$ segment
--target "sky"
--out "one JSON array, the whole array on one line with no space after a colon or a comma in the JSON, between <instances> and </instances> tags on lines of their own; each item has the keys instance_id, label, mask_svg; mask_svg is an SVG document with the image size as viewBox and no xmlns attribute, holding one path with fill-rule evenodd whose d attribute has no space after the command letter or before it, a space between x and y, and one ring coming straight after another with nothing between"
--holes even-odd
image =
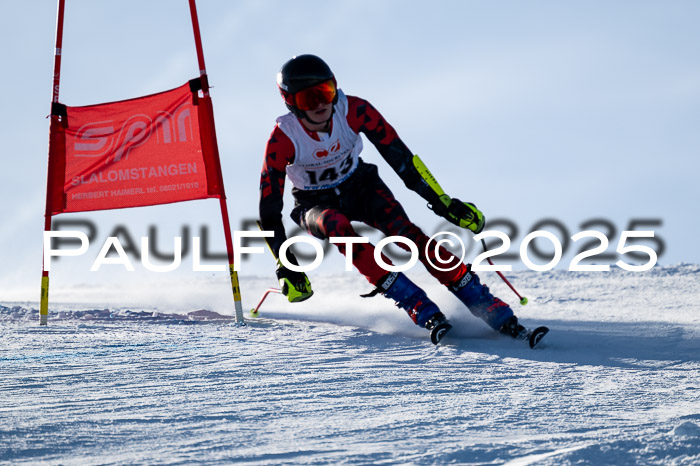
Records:
<instances>
[{"instance_id":1,"label":"sky","mask_svg":"<svg viewBox=\"0 0 700 466\"><path fill-rule=\"evenodd\" d=\"M412 151L420 155L448 194L474 203L511 238L514 268L524 267L517 256L523 237L533 229L550 229L565 245L559 268L566 268L581 246L569 237L588 228L603 231L609 239L608 253L614 253L623 229L653 229L656 240L644 243L660 251L658 264L699 263L698 176L700 169L700 4L693 1L502 1L227 1L199 0L198 10L232 228L236 230L252 229L244 223L257 217L258 183L264 147L276 117L286 112L274 80L281 65L294 54L315 53L329 62L343 91L372 101ZM0 301L38 301L46 178L48 126L56 19L55 1L5 2L0 24L3 52L0 177ZM66 1L60 101L72 106L122 100L174 88L199 75L187 1ZM152 226L164 252L172 249L173 237L207 230L213 252L225 251L218 202L206 200L157 207L61 215L53 220L91 222L96 235L84 257L56 260L51 286L60 289L146 281L164 284L170 279L139 269L131 274L111 265L91 274L88 269L110 233L123 225L137 242ZM411 218L430 234L445 227L418 196L407 189L367 141L362 158L375 165ZM242 283L247 275L269 275L274 285L274 260L262 253L241 263ZM345 264L337 252L330 252L320 271L342 272ZM287 193L285 219L290 234L294 226L288 216L292 199ZM184 267L175 272L183 278L198 274ZM469 248L468 261L478 253L475 245ZM459 233L470 246L471 235ZM538 248L548 251L546 240Z\"/></svg>"}]
</instances>

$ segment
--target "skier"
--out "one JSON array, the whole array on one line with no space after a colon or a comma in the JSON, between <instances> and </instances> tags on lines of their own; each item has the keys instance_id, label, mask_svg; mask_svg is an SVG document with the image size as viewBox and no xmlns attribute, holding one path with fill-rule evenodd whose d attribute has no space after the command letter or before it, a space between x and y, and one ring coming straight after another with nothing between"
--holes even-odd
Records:
<instances>
[{"instance_id":1,"label":"skier","mask_svg":"<svg viewBox=\"0 0 700 466\"><path fill-rule=\"evenodd\" d=\"M412 153L382 116L369 102L358 97L346 96L337 86L335 77L328 65L319 57L307 54L293 57L283 65L277 76L277 85L290 113L279 117L268 141L261 176L259 210L262 229L275 232L268 242L276 259L286 237L282 217L285 177L290 178L295 205L290 215L294 222L317 238L358 237L350 221L361 221L389 235L403 236L418 245L419 259L433 276L448 288L474 314L494 329L515 338L524 338L525 330L506 303L492 295L476 274L447 250L440 248L440 259L460 262L452 271L441 271L435 267L437 253L433 249L426 251L427 236L408 219L405 211L379 176L376 165L364 162L360 156L363 147L360 133L364 134L407 186L425 199L436 214L477 234L484 228L484 215L474 205L436 192L426 178L429 173L420 159ZM407 312L414 323L431 331L432 342L436 344L451 327L444 315L420 288L401 272L387 272L374 261L374 246L368 243L352 244L352 263L376 289L370 295L381 293ZM307 274L287 269L278 258L276 274L284 293L290 302L301 302L313 294ZM288 250L286 257L291 264L299 265L292 253ZM345 244L336 244L343 255L348 252Z\"/></svg>"}]
</instances>

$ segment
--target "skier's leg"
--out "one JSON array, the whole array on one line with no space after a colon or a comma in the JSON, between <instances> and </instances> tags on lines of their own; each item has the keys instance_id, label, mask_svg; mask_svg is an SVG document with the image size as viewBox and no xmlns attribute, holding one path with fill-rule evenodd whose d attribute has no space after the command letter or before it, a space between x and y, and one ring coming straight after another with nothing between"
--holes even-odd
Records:
<instances>
[{"instance_id":1,"label":"skier's leg","mask_svg":"<svg viewBox=\"0 0 700 466\"><path fill-rule=\"evenodd\" d=\"M397 306L405 310L416 325L430 329L439 323L446 322L446 318L439 309L436 304L429 299L424 291L410 280L401 272L392 272L385 275L377 285L376 291L370 294L371 295L381 292L388 298L395 300Z\"/></svg>"},{"instance_id":2,"label":"skier's leg","mask_svg":"<svg viewBox=\"0 0 700 466\"><path fill-rule=\"evenodd\" d=\"M436 268L435 264L440 264L437 260L437 253L445 261L449 258L449 263L442 262L444 269L459 259L443 248L426 248L429 238L414 224L409 220L403 208L390 191L383 184L377 186L374 201L370 204L372 218L371 224L386 234L403 236L410 239L418 246L419 258L429 272L448 288L470 311L474 315L482 319L490 326L496 330L516 337L523 328L518 324L511 308L504 302L490 293L489 288L481 283L479 277L469 270L468 266L462 263L450 271L443 271Z\"/></svg>"},{"instance_id":3,"label":"skier's leg","mask_svg":"<svg viewBox=\"0 0 700 466\"><path fill-rule=\"evenodd\" d=\"M517 322L511 308L504 302L492 294L487 286L482 284L478 276L473 272L467 270L465 274L456 282L447 287L456 297L462 301L474 315L484 320L488 325L494 329L508 334L510 330L503 327L508 323L513 319Z\"/></svg>"},{"instance_id":4,"label":"skier's leg","mask_svg":"<svg viewBox=\"0 0 700 466\"><path fill-rule=\"evenodd\" d=\"M301 226L314 236L321 239L325 239L333 237L360 237L353 228L348 217L337 209L323 206L315 206L305 211L301 217ZM366 278L372 284L377 286L382 278L386 275L387 271L380 267L374 259L374 247L369 243L352 244L352 258L353 264ZM340 243L335 243L341 254L347 255L347 245ZM386 262L390 263L389 258L383 257Z\"/></svg>"},{"instance_id":5,"label":"skier's leg","mask_svg":"<svg viewBox=\"0 0 700 466\"><path fill-rule=\"evenodd\" d=\"M404 309L415 323L422 327L433 328L428 325L438 317L445 318L438 308L427 296L424 291L414 284L402 273L388 273L374 261L374 246L369 243L352 244L352 258L354 266L375 286L377 291L394 300L400 308ZM359 236L352 227L349 218L337 209L327 207L318 206L307 209L302 217L302 226L314 236L323 239L333 237L355 237ZM343 256L347 254L347 248L345 244L337 243L337 247ZM390 260L383 256L384 263L391 264Z\"/></svg>"},{"instance_id":6,"label":"skier's leg","mask_svg":"<svg viewBox=\"0 0 700 466\"><path fill-rule=\"evenodd\" d=\"M381 183L376 186L375 195L367 205L367 217L365 221L372 226L378 229L388 236L402 236L412 241L417 247L419 260L426 268L441 284L448 285L453 283L466 273L467 269L466 265L460 262L458 258L446 249L442 247L437 248L429 247L429 239L420 228L410 221L404 209L385 185ZM408 246L398 243L401 248L408 250Z\"/></svg>"}]
</instances>

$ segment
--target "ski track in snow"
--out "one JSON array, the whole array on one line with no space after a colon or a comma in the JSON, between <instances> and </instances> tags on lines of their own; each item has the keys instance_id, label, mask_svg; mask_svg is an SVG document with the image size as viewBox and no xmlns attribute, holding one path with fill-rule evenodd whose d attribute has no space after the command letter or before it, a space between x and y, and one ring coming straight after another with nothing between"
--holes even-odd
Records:
<instances>
[{"instance_id":1,"label":"ski track in snow","mask_svg":"<svg viewBox=\"0 0 700 466\"><path fill-rule=\"evenodd\" d=\"M0 461L8 463L89 464L162 463L329 464L405 463L414 464L700 464L700 310L695 302L700 295L700 265L660 267L644 274L626 273L517 272L510 275L532 303L515 311L527 325L545 324L552 328L542 349L530 350L526 345L495 334L463 310L452 296L424 275L414 275L456 325L441 347L431 345L426 331L411 325L406 316L381 297L365 300L356 297L367 285L346 275L314 279L317 296L303 305L289 305L280 297L270 297L261 310L263 318L235 327L230 317L206 311L172 313L122 309L98 310L78 305L56 305L47 327L37 326L38 313L29 305L0 305ZM249 308L270 282L263 279L241 279ZM508 291L490 274L481 274L499 296L509 299Z\"/></svg>"}]
</instances>

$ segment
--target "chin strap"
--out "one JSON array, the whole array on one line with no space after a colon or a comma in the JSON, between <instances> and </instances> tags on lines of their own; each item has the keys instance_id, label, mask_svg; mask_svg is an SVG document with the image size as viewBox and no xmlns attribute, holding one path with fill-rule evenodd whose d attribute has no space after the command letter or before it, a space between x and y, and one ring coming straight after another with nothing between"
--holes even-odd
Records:
<instances>
[{"instance_id":1,"label":"chin strap","mask_svg":"<svg viewBox=\"0 0 700 466\"><path fill-rule=\"evenodd\" d=\"M301 115L301 118L305 119L310 122L314 124L324 124L324 126L323 131L328 132L329 132L331 123L334 115L335 113L335 105L333 105L331 114L327 120L323 122L317 122L313 120L309 117L307 112L303 111L300 111Z\"/></svg>"}]
</instances>

